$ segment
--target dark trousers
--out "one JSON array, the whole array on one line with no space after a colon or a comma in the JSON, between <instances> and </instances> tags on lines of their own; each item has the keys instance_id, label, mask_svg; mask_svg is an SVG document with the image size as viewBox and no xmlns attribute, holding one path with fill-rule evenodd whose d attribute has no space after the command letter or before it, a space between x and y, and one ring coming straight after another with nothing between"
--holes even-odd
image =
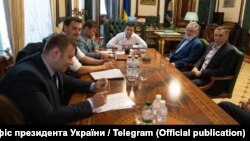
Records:
<instances>
[{"instance_id":1,"label":"dark trousers","mask_svg":"<svg viewBox=\"0 0 250 141\"><path fill-rule=\"evenodd\" d=\"M250 124L250 112L247 111L232 103L228 102L222 102L218 104L222 109L223 109L232 117L240 124Z\"/></svg>"},{"instance_id":2,"label":"dark trousers","mask_svg":"<svg viewBox=\"0 0 250 141\"><path fill-rule=\"evenodd\" d=\"M195 85L199 87L202 86L206 85L210 80L208 79L204 79L197 77L194 75L193 75L191 71L186 71L182 73L184 74L184 75L192 81Z\"/></svg>"},{"instance_id":3,"label":"dark trousers","mask_svg":"<svg viewBox=\"0 0 250 141\"><path fill-rule=\"evenodd\" d=\"M211 81L209 78L201 78L197 77L194 75L193 75L191 71L190 71L183 72L184 75L192 81L195 85L199 87L202 86L206 85L207 84ZM215 96L221 94L223 92L224 88L224 82L215 82L212 87L205 91L206 94L211 96Z\"/></svg>"}]
</instances>

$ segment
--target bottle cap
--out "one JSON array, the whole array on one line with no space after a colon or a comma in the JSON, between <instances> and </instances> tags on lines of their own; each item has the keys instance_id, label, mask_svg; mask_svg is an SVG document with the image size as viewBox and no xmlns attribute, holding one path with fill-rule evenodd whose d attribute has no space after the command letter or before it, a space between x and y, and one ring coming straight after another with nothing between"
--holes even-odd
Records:
<instances>
[{"instance_id":1,"label":"bottle cap","mask_svg":"<svg viewBox=\"0 0 250 141\"><path fill-rule=\"evenodd\" d=\"M152 102L151 101L147 101L144 103L148 106L152 105Z\"/></svg>"},{"instance_id":2,"label":"bottle cap","mask_svg":"<svg viewBox=\"0 0 250 141\"><path fill-rule=\"evenodd\" d=\"M157 94L156 97L156 99L161 99L161 95L159 94Z\"/></svg>"}]
</instances>

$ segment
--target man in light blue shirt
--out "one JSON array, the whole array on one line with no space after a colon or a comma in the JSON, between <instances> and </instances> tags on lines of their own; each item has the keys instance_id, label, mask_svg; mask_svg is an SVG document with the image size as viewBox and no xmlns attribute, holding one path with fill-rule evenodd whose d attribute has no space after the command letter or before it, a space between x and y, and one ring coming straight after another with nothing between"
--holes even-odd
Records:
<instances>
[{"instance_id":1,"label":"man in light blue shirt","mask_svg":"<svg viewBox=\"0 0 250 141\"><path fill-rule=\"evenodd\" d=\"M90 20L88 20L83 24L81 33L78 39L77 40L77 44L79 49L87 56L97 59L107 59L109 56L109 54L107 53L100 52L99 48L100 49L98 44L92 39L95 35L96 29L96 25Z\"/></svg>"}]
</instances>

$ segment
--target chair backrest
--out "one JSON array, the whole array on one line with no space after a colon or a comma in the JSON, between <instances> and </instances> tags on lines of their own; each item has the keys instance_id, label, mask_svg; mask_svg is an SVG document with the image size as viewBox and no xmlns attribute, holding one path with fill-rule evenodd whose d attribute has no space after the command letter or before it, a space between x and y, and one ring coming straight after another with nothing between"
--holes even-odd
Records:
<instances>
[{"instance_id":1,"label":"chair backrest","mask_svg":"<svg viewBox=\"0 0 250 141\"><path fill-rule=\"evenodd\" d=\"M205 53L205 51L209 45L209 43L206 39L202 38L200 38L201 44L202 42L203 49L203 53Z\"/></svg>"},{"instance_id":2,"label":"chair backrest","mask_svg":"<svg viewBox=\"0 0 250 141\"><path fill-rule=\"evenodd\" d=\"M119 33L124 31L126 25L126 21L125 21L118 19L113 19L111 20L105 20L104 25L104 37L105 43L108 43L109 40Z\"/></svg>"},{"instance_id":3,"label":"chair backrest","mask_svg":"<svg viewBox=\"0 0 250 141\"><path fill-rule=\"evenodd\" d=\"M233 28L230 30L228 42L231 44L237 46L235 47L239 47L241 41L242 29L239 24L235 24Z\"/></svg>"},{"instance_id":4,"label":"chair backrest","mask_svg":"<svg viewBox=\"0 0 250 141\"><path fill-rule=\"evenodd\" d=\"M22 50L18 52L16 59L16 63L18 62L25 57L33 54L37 52L42 51L43 47L43 43L42 42L38 42L36 43L30 43L25 46Z\"/></svg>"},{"instance_id":5,"label":"chair backrest","mask_svg":"<svg viewBox=\"0 0 250 141\"><path fill-rule=\"evenodd\" d=\"M231 73L233 75L233 79L228 81L227 82L225 89L225 93L231 95L232 95L233 90L240 71L244 58L244 53L239 50L239 49L234 46L236 53L236 59L234 63L234 66Z\"/></svg>"},{"instance_id":6,"label":"chair backrest","mask_svg":"<svg viewBox=\"0 0 250 141\"><path fill-rule=\"evenodd\" d=\"M145 18L145 22L146 26L150 26L149 27L151 26L155 28L155 27L159 28L160 24L160 17L158 16L148 16Z\"/></svg>"},{"instance_id":7,"label":"chair backrest","mask_svg":"<svg viewBox=\"0 0 250 141\"><path fill-rule=\"evenodd\" d=\"M204 48L207 48L209 44L207 40L203 38L200 38L200 40Z\"/></svg>"}]
</instances>

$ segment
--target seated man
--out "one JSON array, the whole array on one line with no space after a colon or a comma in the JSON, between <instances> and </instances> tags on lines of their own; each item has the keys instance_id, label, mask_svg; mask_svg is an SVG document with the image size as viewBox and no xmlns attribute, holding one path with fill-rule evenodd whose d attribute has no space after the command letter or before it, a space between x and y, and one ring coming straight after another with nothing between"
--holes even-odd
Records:
<instances>
[{"instance_id":1,"label":"seated man","mask_svg":"<svg viewBox=\"0 0 250 141\"><path fill-rule=\"evenodd\" d=\"M240 124L250 124L250 99L247 100L249 101L245 100L241 101L239 106L236 105L232 103L228 102L222 102L218 104L222 109L223 109L231 116Z\"/></svg>"},{"instance_id":2,"label":"seated man","mask_svg":"<svg viewBox=\"0 0 250 141\"><path fill-rule=\"evenodd\" d=\"M111 61L107 62L107 60L102 59L96 59L86 56L77 46L77 52L75 56L74 58L73 56L73 64L69 66L70 70L74 71L75 72L79 75L81 75L86 74L91 72L105 70L115 68L115 61ZM63 34L64 34L76 40L79 38L82 25L82 21L80 18L74 17L68 17L64 20L63 27ZM90 66L84 66L86 65L92 65ZM81 65L84 64L83 66Z\"/></svg>"},{"instance_id":3,"label":"seated man","mask_svg":"<svg viewBox=\"0 0 250 141\"><path fill-rule=\"evenodd\" d=\"M93 40L92 39L92 38L95 34L96 30L96 26L91 20L87 20L83 25L82 28L81 33L78 39L77 40L77 44L79 49L87 56L97 59L106 59L110 56L109 55L108 53L102 53L99 51L99 47L97 43Z\"/></svg>"},{"instance_id":4,"label":"seated man","mask_svg":"<svg viewBox=\"0 0 250 141\"><path fill-rule=\"evenodd\" d=\"M106 103L106 95L107 93L106 88L108 83L106 79L99 80L95 83L74 78L68 76L63 73L72 63L72 58L74 57L76 49L76 41L62 34L57 34L51 37L47 42L42 53L38 52L19 61L5 76L0 83L0 91L14 102L15 102L22 113L27 124L65 124L71 121L91 115L93 112L93 108L99 107ZM72 92L70 93L79 92L98 92L92 97L86 100L81 101L73 105L64 104L65 90Z\"/></svg>"},{"instance_id":5,"label":"seated man","mask_svg":"<svg viewBox=\"0 0 250 141\"><path fill-rule=\"evenodd\" d=\"M107 43L107 47L110 48L112 47L117 48L122 45L133 45L134 48L147 48L147 46L146 42L142 39L141 38L140 36L134 33L135 27L136 26L132 23L128 22L126 25L124 32L122 32L118 34L114 37Z\"/></svg>"},{"instance_id":6,"label":"seated man","mask_svg":"<svg viewBox=\"0 0 250 141\"><path fill-rule=\"evenodd\" d=\"M202 55L205 49L204 48L201 43L199 38L197 37L199 32L199 25L195 22L190 22L186 27L186 33L185 37L179 44L175 50L174 50L172 55L170 55L169 61L177 68L181 70L182 69L184 69L185 65L194 64Z\"/></svg>"},{"instance_id":7,"label":"seated man","mask_svg":"<svg viewBox=\"0 0 250 141\"><path fill-rule=\"evenodd\" d=\"M236 52L233 46L231 46L228 42L227 44L229 32L225 27L221 26L215 29L214 34L214 43L212 43L207 47L205 52L203 56L196 62L192 71L188 72L182 72L198 86L202 86L206 84L210 81L210 77L213 76L225 76L230 74L234 64L236 57ZM210 95L215 95L213 96L220 94L224 89L225 82L221 81L222 82L217 82L213 85L214 86L205 92Z\"/></svg>"}]
</instances>

